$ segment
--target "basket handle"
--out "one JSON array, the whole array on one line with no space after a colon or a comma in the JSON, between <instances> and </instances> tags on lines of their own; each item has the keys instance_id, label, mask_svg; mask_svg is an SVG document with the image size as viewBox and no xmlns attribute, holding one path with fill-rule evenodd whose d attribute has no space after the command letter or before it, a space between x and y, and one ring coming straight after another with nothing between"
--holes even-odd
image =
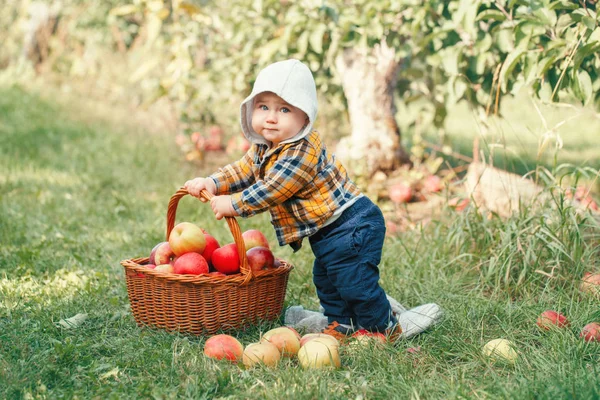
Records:
<instances>
[{"instance_id":1,"label":"basket handle","mask_svg":"<svg viewBox=\"0 0 600 400\"><path fill-rule=\"evenodd\" d=\"M238 251L241 265L240 266L240 271L244 277L244 281L240 285L244 285L248 283L252 280L253 276L252 272L248 265L248 261L246 255L245 244L242 236L240 227L237 221L234 217L225 217L227 223L231 232ZM171 198L169 202L167 214L167 223L166 238L168 239L171 232L174 227L177 207L180 199L190 193L182 186ZM214 195L204 189L199 193L203 198L209 201Z\"/></svg>"}]
</instances>

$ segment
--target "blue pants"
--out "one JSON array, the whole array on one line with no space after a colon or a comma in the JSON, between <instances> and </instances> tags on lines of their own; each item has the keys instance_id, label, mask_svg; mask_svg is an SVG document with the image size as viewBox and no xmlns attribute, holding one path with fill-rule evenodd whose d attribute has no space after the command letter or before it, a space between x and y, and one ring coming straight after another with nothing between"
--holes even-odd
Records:
<instances>
[{"instance_id":1,"label":"blue pants","mask_svg":"<svg viewBox=\"0 0 600 400\"><path fill-rule=\"evenodd\" d=\"M315 258L313 269L313 279L320 302L330 323L334 321L343 324L359 325L364 329L383 332L390 324L396 322L384 291L379 285L379 272L378 265L381 259L382 248L385 236L385 223L381 210L365 195L344 211L338 219L308 238Z\"/></svg>"}]
</instances>

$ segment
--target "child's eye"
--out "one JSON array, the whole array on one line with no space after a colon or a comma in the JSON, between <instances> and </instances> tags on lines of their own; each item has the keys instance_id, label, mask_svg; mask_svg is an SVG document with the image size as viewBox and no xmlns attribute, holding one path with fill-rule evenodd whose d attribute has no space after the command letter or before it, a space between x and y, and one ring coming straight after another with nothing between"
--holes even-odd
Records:
<instances>
[{"instance_id":1,"label":"child's eye","mask_svg":"<svg viewBox=\"0 0 600 400\"><path fill-rule=\"evenodd\" d=\"M268 107L265 105L259 105L259 109L264 110L264 111L268 110Z\"/></svg>"},{"instance_id":2,"label":"child's eye","mask_svg":"<svg viewBox=\"0 0 600 400\"><path fill-rule=\"evenodd\" d=\"M281 108L281 110L283 113L287 113L292 111L288 108L286 107L282 107L284 108Z\"/></svg>"}]
</instances>

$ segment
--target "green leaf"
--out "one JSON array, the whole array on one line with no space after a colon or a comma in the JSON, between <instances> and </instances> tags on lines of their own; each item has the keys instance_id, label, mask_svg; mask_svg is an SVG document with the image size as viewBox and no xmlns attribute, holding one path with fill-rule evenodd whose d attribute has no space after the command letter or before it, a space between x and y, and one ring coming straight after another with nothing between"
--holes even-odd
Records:
<instances>
[{"instance_id":1,"label":"green leaf","mask_svg":"<svg viewBox=\"0 0 600 400\"><path fill-rule=\"evenodd\" d=\"M500 79L502 91L506 93L508 84L511 79L511 74L514 69L517 65L520 59L527 51L522 49L518 49L513 52L508 54L502 66L500 73Z\"/></svg>"},{"instance_id":2,"label":"green leaf","mask_svg":"<svg viewBox=\"0 0 600 400\"><path fill-rule=\"evenodd\" d=\"M309 43L311 48L318 54L323 54L323 38L324 34L327 29L326 25L320 24L311 32L308 38Z\"/></svg>"},{"instance_id":3,"label":"green leaf","mask_svg":"<svg viewBox=\"0 0 600 400\"><path fill-rule=\"evenodd\" d=\"M593 18L589 16L585 16L582 18L582 22L588 29L592 30L596 29L597 25L596 24L596 20Z\"/></svg>"},{"instance_id":4,"label":"green leaf","mask_svg":"<svg viewBox=\"0 0 600 400\"><path fill-rule=\"evenodd\" d=\"M583 62L589 55L596 54L600 49L600 43L595 41L584 46L583 46L576 51L574 58L574 70L579 70L579 68Z\"/></svg>"},{"instance_id":5,"label":"green leaf","mask_svg":"<svg viewBox=\"0 0 600 400\"><path fill-rule=\"evenodd\" d=\"M477 21L482 20L488 20L505 21L506 19L506 15L500 11L499 10L487 9L478 14L476 19Z\"/></svg>"}]
</instances>

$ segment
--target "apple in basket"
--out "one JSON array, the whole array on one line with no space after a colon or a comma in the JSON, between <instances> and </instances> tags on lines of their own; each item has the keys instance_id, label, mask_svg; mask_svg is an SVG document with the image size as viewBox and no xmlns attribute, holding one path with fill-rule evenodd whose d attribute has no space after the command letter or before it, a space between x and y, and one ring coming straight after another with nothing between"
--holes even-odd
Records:
<instances>
[{"instance_id":1,"label":"apple in basket","mask_svg":"<svg viewBox=\"0 0 600 400\"><path fill-rule=\"evenodd\" d=\"M183 222L176 225L171 232L168 240L169 244L175 255L179 256L183 254L191 252L202 253L206 246L206 239L203 230L194 224L187 222Z\"/></svg>"},{"instance_id":2,"label":"apple in basket","mask_svg":"<svg viewBox=\"0 0 600 400\"><path fill-rule=\"evenodd\" d=\"M169 273L173 273L174 272L173 265L169 264L160 264L162 265L158 265L153 269L156 271Z\"/></svg>"},{"instance_id":3,"label":"apple in basket","mask_svg":"<svg viewBox=\"0 0 600 400\"><path fill-rule=\"evenodd\" d=\"M245 246L246 251L254 247L260 246L270 248L269 243L265 235L260 231L256 229L251 229L242 233L242 239L244 240Z\"/></svg>"},{"instance_id":4,"label":"apple in basket","mask_svg":"<svg viewBox=\"0 0 600 400\"><path fill-rule=\"evenodd\" d=\"M220 247L220 245L216 239L211 235L207 233L203 234L205 235L206 245L204 250L201 254L206 260L210 267L211 265L212 267L212 255L214 251Z\"/></svg>"},{"instance_id":5,"label":"apple in basket","mask_svg":"<svg viewBox=\"0 0 600 400\"><path fill-rule=\"evenodd\" d=\"M159 265L164 264L168 264L173 259L175 255L172 250L168 242L164 241L166 242L161 242L156 245L152 250L150 254L149 260L149 264Z\"/></svg>"},{"instance_id":6,"label":"apple in basket","mask_svg":"<svg viewBox=\"0 0 600 400\"><path fill-rule=\"evenodd\" d=\"M209 268L208 264L206 260L203 256L199 254L194 252L189 252L191 253L186 253L178 257L173 266L173 272L177 274L184 274L195 275L206 274L209 272Z\"/></svg>"},{"instance_id":7,"label":"apple in basket","mask_svg":"<svg viewBox=\"0 0 600 400\"><path fill-rule=\"evenodd\" d=\"M248 260L249 268L253 271L259 271L267 269L274 268L274 256L270 249L260 246L249 249L246 254Z\"/></svg>"},{"instance_id":8,"label":"apple in basket","mask_svg":"<svg viewBox=\"0 0 600 400\"><path fill-rule=\"evenodd\" d=\"M237 247L235 243L230 243L219 248L215 250L212 254L212 262L215 269L219 272L226 274L232 274L240 272L240 259L238 253Z\"/></svg>"}]
</instances>

